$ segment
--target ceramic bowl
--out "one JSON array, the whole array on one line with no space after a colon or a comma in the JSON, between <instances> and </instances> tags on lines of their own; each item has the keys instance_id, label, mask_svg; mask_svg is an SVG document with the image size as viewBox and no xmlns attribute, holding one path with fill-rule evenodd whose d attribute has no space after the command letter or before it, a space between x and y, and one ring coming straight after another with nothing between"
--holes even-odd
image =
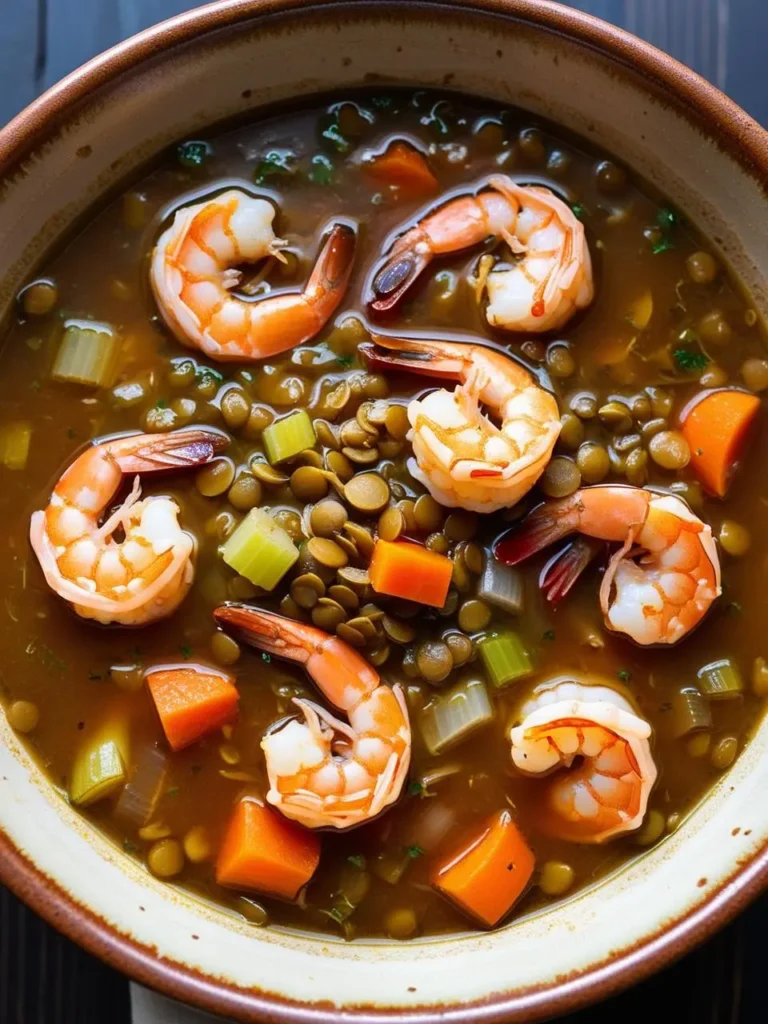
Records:
<instances>
[{"instance_id":1,"label":"ceramic bowl","mask_svg":"<svg viewBox=\"0 0 768 1024\"><path fill-rule=\"evenodd\" d=\"M658 186L718 247L751 291L755 308L768 315L768 234L765 230L768 136L741 111L701 79L665 55L602 22L552 3L529 0L443 0L439 3L275 0L230 0L175 18L120 45L63 80L0 133L0 310L7 310L19 285L45 253L102 194L173 141L277 101L374 82L443 87L518 105L583 135ZM393 943L339 941L251 927L150 877L76 815L46 779L3 721L0 727L0 878L52 924L135 979L181 999L242 1021L265 1020L330 1024L339 1020L531 1021L565 1011L629 984L687 950L744 906L768 880L768 723L763 724L736 763L679 829L626 869L570 900L491 933Z\"/></svg>"}]
</instances>

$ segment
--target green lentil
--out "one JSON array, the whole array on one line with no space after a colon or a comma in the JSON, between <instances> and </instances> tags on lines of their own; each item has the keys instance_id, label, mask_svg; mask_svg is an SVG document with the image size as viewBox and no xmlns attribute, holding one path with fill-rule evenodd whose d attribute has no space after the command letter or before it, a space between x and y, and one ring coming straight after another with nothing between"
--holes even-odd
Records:
<instances>
[{"instance_id":1,"label":"green lentil","mask_svg":"<svg viewBox=\"0 0 768 1024\"><path fill-rule=\"evenodd\" d=\"M723 737L719 740L711 751L710 758L713 767L719 770L726 770L734 761L738 751L738 740L736 736L729 735Z\"/></svg>"},{"instance_id":2,"label":"green lentil","mask_svg":"<svg viewBox=\"0 0 768 1024\"><path fill-rule=\"evenodd\" d=\"M733 520L724 520L721 524L718 536L719 544L727 554L733 557L740 557L747 553L751 544L751 536L746 527Z\"/></svg>"},{"instance_id":3,"label":"green lentil","mask_svg":"<svg viewBox=\"0 0 768 1024\"><path fill-rule=\"evenodd\" d=\"M478 599L468 599L460 606L458 614L458 626L466 633L474 633L485 629L491 618L491 610L485 603Z\"/></svg>"},{"instance_id":4,"label":"green lentil","mask_svg":"<svg viewBox=\"0 0 768 1024\"><path fill-rule=\"evenodd\" d=\"M610 461L608 452L604 445L594 442L586 442L579 447L576 456L576 464L584 482L588 484L600 483L607 476L610 469Z\"/></svg>"},{"instance_id":5,"label":"green lentil","mask_svg":"<svg viewBox=\"0 0 768 1024\"><path fill-rule=\"evenodd\" d=\"M565 447L571 450L576 450L584 440L585 430L582 420L578 416L568 411L561 416L561 428L559 438L560 443Z\"/></svg>"},{"instance_id":6,"label":"green lentil","mask_svg":"<svg viewBox=\"0 0 768 1024\"><path fill-rule=\"evenodd\" d=\"M576 463L569 458L562 456L557 456L549 462L539 481L540 488L548 496L554 498L564 497L577 490L581 482L581 473Z\"/></svg>"},{"instance_id":7,"label":"green lentil","mask_svg":"<svg viewBox=\"0 0 768 1024\"><path fill-rule=\"evenodd\" d=\"M416 500L413 512L415 523L418 529L431 532L439 530L443 523L444 512L442 506L430 495L423 495Z\"/></svg>"},{"instance_id":8,"label":"green lentil","mask_svg":"<svg viewBox=\"0 0 768 1024\"><path fill-rule=\"evenodd\" d=\"M260 504L262 497L262 487L259 481L251 474L243 471L234 481L227 492L227 499L231 505L239 511L248 511Z\"/></svg>"},{"instance_id":9,"label":"green lentil","mask_svg":"<svg viewBox=\"0 0 768 1024\"><path fill-rule=\"evenodd\" d=\"M218 631L213 634L210 643L211 652L214 660L220 665L227 666L234 664L239 659L241 652L239 643L227 634L221 631Z\"/></svg>"},{"instance_id":10,"label":"green lentil","mask_svg":"<svg viewBox=\"0 0 768 1024\"><path fill-rule=\"evenodd\" d=\"M39 710L36 704L27 700L16 700L11 704L7 710L7 719L9 724L14 731L24 734L31 732L35 729L39 721Z\"/></svg>"},{"instance_id":11,"label":"green lentil","mask_svg":"<svg viewBox=\"0 0 768 1024\"><path fill-rule=\"evenodd\" d=\"M432 683L442 682L450 673L453 667L453 659L449 648L445 642L438 640L430 640L420 644L416 652L416 661L419 672L423 678Z\"/></svg>"},{"instance_id":12,"label":"green lentil","mask_svg":"<svg viewBox=\"0 0 768 1024\"><path fill-rule=\"evenodd\" d=\"M232 460L226 457L220 457L202 467L197 473L195 479L195 485L200 494L206 497L216 497L229 490L234 478L235 468Z\"/></svg>"},{"instance_id":13,"label":"green lentil","mask_svg":"<svg viewBox=\"0 0 768 1024\"><path fill-rule=\"evenodd\" d=\"M572 887L575 877L575 873L572 867L564 862L554 861L548 861L542 866L539 878L539 888L548 896L561 896Z\"/></svg>"}]
</instances>

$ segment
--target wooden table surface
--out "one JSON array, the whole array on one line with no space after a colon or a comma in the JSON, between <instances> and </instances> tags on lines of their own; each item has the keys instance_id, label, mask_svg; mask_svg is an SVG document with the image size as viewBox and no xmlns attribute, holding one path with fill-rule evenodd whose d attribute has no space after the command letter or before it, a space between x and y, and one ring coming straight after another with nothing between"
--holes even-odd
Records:
<instances>
[{"instance_id":1,"label":"wooden table surface","mask_svg":"<svg viewBox=\"0 0 768 1024\"><path fill-rule=\"evenodd\" d=\"M768 1013L762 974L768 962L768 897L763 897L736 921L694 953L629 992L566 1019L572 1024L613 1024L617 1021L675 1020L676 1024L766 1024ZM764 125L768 123L768 76L765 69L768 28L768 0L582 0L569 4L626 28L683 61L718 86ZM0 123L4 123L42 91L100 51L154 23L196 5L192 0L1 0L0 5ZM0 888L0 1024L129 1024L130 1013L127 981L52 930L8 893Z\"/></svg>"}]
</instances>

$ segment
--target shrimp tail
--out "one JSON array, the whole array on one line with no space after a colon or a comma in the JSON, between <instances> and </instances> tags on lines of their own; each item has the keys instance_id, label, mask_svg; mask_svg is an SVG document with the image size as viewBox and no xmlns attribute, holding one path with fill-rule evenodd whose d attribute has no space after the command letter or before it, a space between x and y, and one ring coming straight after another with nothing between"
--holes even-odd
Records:
<instances>
[{"instance_id":1,"label":"shrimp tail","mask_svg":"<svg viewBox=\"0 0 768 1024\"><path fill-rule=\"evenodd\" d=\"M579 504L569 497L558 501L545 502L526 516L522 524L498 538L493 547L494 554L498 561L508 565L517 565L550 545L578 530Z\"/></svg>"},{"instance_id":2,"label":"shrimp tail","mask_svg":"<svg viewBox=\"0 0 768 1024\"><path fill-rule=\"evenodd\" d=\"M312 305L316 305L322 309L324 318L329 317L345 293L353 265L356 245L356 234L352 227L342 223L336 223L332 228L326 239L304 290L304 296Z\"/></svg>"},{"instance_id":3,"label":"shrimp tail","mask_svg":"<svg viewBox=\"0 0 768 1024\"><path fill-rule=\"evenodd\" d=\"M368 365L373 369L399 368L407 372L439 379L457 380L461 378L466 368L466 361L464 357L453 350L455 346L451 344L412 338L400 338L376 334L371 334L372 343L362 343L358 349Z\"/></svg>"},{"instance_id":4,"label":"shrimp tail","mask_svg":"<svg viewBox=\"0 0 768 1024\"><path fill-rule=\"evenodd\" d=\"M229 440L226 434L213 428L193 428L165 434L138 435L135 446L131 446L131 437L115 441L113 455L123 473L142 473L168 469L192 467L207 463L218 453L228 446ZM109 442L101 442L109 452Z\"/></svg>"},{"instance_id":5,"label":"shrimp tail","mask_svg":"<svg viewBox=\"0 0 768 1024\"><path fill-rule=\"evenodd\" d=\"M584 537L577 537L554 555L542 569L539 579L539 587L550 604L556 604L568 594L579 577L593 560L599 555L603 546L599 541Z\"/></svg>"},{"instance_id":6,"label":"shrimp tail","mask_svg":"<svg viewBox=\"0 0 768 1024\"><path fill-rule=\"evenodd\" d=\"M432 260L433 253L428 242L419 229L415 228L412 232L408 232L396 245L393 251L374 276L371 286L373 297L369 299L368 306L371 311L379 314L393 311L398 305L405 294Z\"/></svg>"},{"instance_id":7,"label":"shrimp tail","mask_svg":"<svg viewBox=\"0 0 768 1024\"><path fill-rule=\"evenodd\" d=\"M241 603L229 603L215 609L213 614L216 623L263 652L306 665L315 649L311 641L307 643L307 638L317 634L318 644L325 639L325 634L308 626L293 621L275 613Z\"/></svg>"}]
</instances>

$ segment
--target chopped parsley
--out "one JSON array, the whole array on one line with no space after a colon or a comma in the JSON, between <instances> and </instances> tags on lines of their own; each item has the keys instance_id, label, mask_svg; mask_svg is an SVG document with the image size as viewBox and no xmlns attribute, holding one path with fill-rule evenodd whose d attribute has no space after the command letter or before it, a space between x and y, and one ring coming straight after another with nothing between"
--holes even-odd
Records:
<instances>
[{"instance_id":1,"label":"chopped parsley","mask_svg":"<svg viewBox=\"0 0 768 1024\"><path fill-rule=\"evenodd\" d=\"M312 157L308 174L309 179L314 183L323 186L328 185L333 181L334 175L334 164L330 157L324 154L318 154Z\"/></svg>"},{"instance_id":2,"label":"chopped parsley","mask_svg":"<svg viewBox=\"0 0 768 1024\"><path fill-rule=\"evenodd\" d=\"M296 168L296 161L295 154L289 149L276 148L267 152L259 163L255 175L255 183L261 185L274 177L287 177L292 175Z\"/></svg>"},{"instance_id":3,"label":"chopped parsley","mask_svg":"<svg viewBox=\"0 0 768 1024\"><path fill-rule=\"evenodd\" d=\"M667 207L661 207L657 214L657 225L665 232L669 232L679 225L680 221L679 217L674 211Z\"/></svg>"},{"instance_id":4,"label":"chopped parsley","mask_svg":"<svg viewBox=\"0 0 768 1024\"><path fill-rule=\"evenodd\" d=\"M202 166L211 156L213 152L212 148L209 143L199 140L189 140L178 145L177 150L177 157L180 164L186 168L196 168Z\"/></svg>"},{"instance_id":5,"label":"chopped parsley","mask_svg":"<svg viewBox=\"0 0 768 1024\"><path fill-rule=\"evenodd\" d=\"M577 219L582 220L585 213L585 206L581 203L577 202L571 204L571 209L574 215Z\"/></svg>"},{"instance_id":6,"label":"chopped parsley","mask_svg":"<svg viewBox=\"0 0 768 1024\"><path fill-rule=\"evenodd\" d=\"M416 859L419 857L424 855L425 851L418 845L414 844L407 847L406 850L407 856L412 859Z\"/></svg>"},{"instance_id":7,"label":"chopped parsley","mask_svg":"<svg viewBox=\"0 0 768 1024\"><path fill-rule=\"evenodd\" d=\"M188 644L183 644L180 649L182 655L185 660L189 659L192 653L192 649Z\"/></svg>"},{"instance_id":8,"label":"chopped parsley","mask_svg":"<svg viewBox=\"0 0 768 1024\"><path fill-rule=\"evenodd\" d=\"M621 682L625 683L629 683L632 677L630 670L622 669L617 672L617 677Z\"/></svg>"},{"instance_id":9,"label":"chopped parsley","mask_svg":"<svg viewBox=\"0 0 768 1024\"><path fill-rule=\"evenodd\" d=\"M343 356L338 356L335 361L336 365L337 365L343 368L350 368L355 362L355 355L345 355Z\"/></svg>"},{"instance_id":10,"label":"chopped parsley","mask_svg":"<svg viewBox=\"0 0 768 1024\"><path fill-rule=\"evenodd\" d=\"M261 656L261 657L264 662L268 664L271 663L271 656L267 653L262 651Z\"/></svg>"},{"instance_id":11,"label":"chopped parsley","mask_svg":"<svg viewBox=\"0 0 768 1024\"><path fill-rule=\"evenodd\" d=\"M415 781L411 781L408 785L408 793L415 796L423 796L426 792L426 788L421 782Z\"/></svg>"},{"instance_id":12,"label":"chopped parsley","mask_svg":"<svg viewBox=\"0 0 768 1024\"><path fill-rule=\"evenodd\" d=\"M353 143L343 135L339 126L335 119L334 119L321 130L321 140L328 144L330 148L343 155L349 153L353 147Z\"/></svg>"},{"instance_id":13,"label":"chopped parsley","mask_svg":"<svg viewBox=\"0 0 768 1024\"><path fill-rule=\"evenodd\" d=\"M360 869L364 869L365 865L365 858L359 854L354 855L347 856L347 861L354 866Z\"/></svg>"},{"instance_id":14,"label":"chopped parsley","mask_svg":"<svg viewBox=\"0 0 768 1024\"><path fill-rule=\"evenodd\" d=\"M167 408L168 404L166 400L160 399L155 403L155 408L161 410Z\"/></svg>"},{"instance_id":15,"label":"chopped parsley","mask_svg":"<svg viewBox=\"0 0 768 1024\"><path fill-rule=\"evenodd\" d=\"M680 348L673 351L673 358L679 370L690 372L698 370L702 370L709 364L709 359L703 352L687 348Z\"/></svg>"},{"instance_id":16,"label":"chopped parsley","mask_svg":"<svg viewBox=\"0 0 768 1024\"><path fill-rule=\"evenodd\" d=\"M218 384L223 382L223 375L219 372L211 368L203 366L196 369L195 374L195 379L198 384L206 385L212 382Z\"/></svg>"},{"instance_id":17,"label":"chopped parsley","mask_svg":"<svg viewBox=\"0 0 768 1024\"><path fill-rule=\"evenodd\" d=\"M555 631L551 629L547 629L543 634L543 639L549 641L555 641Z\"/></svg>"},{"instance_id":18,"label":"chopped parsley","mask_svg":"<svg viewBox=\"0 0 768 1024\"><path fill-rule=\"evenodd\" d=\"M674 241L665 236L652 243L651 252L656 255L675 249Z\"/></svg>"},{"instance_id":19,"label":"chopped parsley","mask_svg":"<svg viewBox=\"0 0 768 1024\"><path fill-rule=\"evenodd\" d=\"M127 838L123 840L123 848L124 852L131 854L137 852L138 848L136 844Z\"/></svg>"}]
</instances>

